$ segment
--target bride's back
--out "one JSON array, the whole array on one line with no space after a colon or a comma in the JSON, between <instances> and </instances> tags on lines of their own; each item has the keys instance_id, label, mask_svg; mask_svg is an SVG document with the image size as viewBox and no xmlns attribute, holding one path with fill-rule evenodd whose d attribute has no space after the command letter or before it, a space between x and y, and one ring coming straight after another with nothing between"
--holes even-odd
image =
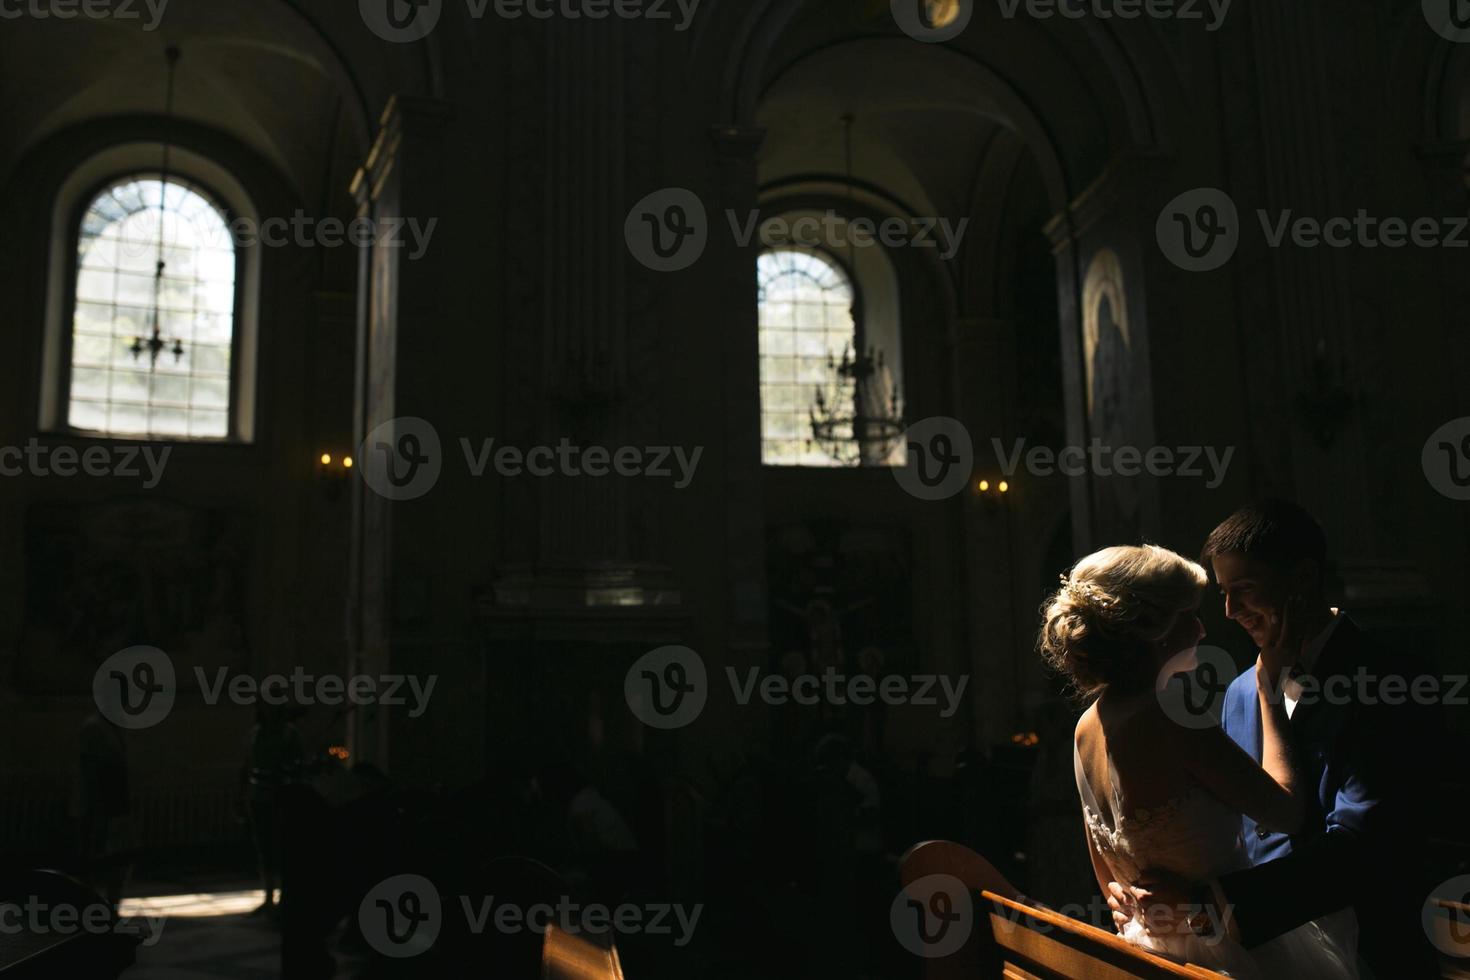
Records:
<instances>
[{"instance_id":1,"label":"bride's back","mask_svg":"<svg viewBox=\"0 0 1470 980\"><path fill-rule=\"evenodd\" d=\"M1084 803L1086 823L1100 854L1120 880L1136 881L1144 870L1159 868L1196 882L1242 866L1244 859L1240 838L1241 816L1191 778L1181 747L1188 743L1176 737L1178 733L1150 691L1127 697L1104 696L1081 716L1076 731L1077 782Z\"/></svg>"}]
</instances>

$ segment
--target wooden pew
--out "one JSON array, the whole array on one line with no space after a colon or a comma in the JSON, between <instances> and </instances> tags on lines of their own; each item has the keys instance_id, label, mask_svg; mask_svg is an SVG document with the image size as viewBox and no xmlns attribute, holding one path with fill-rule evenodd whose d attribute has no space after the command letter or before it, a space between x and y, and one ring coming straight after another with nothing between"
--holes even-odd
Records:
<instances>
[{"instance_id":1,"label":"wooden pew","mask_svg":"<svg viewBox=\"0 0 1470 980\"><path fill-rule=\"evenodd\" d=\"M0 977L4 980L112 980L133 964L141 936L120 925L111 907L86 885L58 871L38 870L0 880L0 906L12 903L24 909L30 901L49 911L67 913L69 925L55 931L34 928L25 914L7 913L0 934ZM90 931L77 925L89 914L106 923L104 931Z\"/></svg>"},{"instance_id":2,"label":"wooden pew","mask_svg":"<svg viewBox=\"0 0 1470 980\"><path fill-rule=\"evenodd\" d=\"M950 955L925 960L925 980L973 980L999 977L1015 980L1082 978L1089 980L1178 980L1223 980L1223 975L1197 966L1179 964L1133 946L1116 935L1052 911L1031 905L994 867L970 849L945 841L928 841L914 846L903 858L900 875L905 891L931 875L949 875L978 896L971 933L963 947Z\"/></svg>"},{"instance_id":3,"label":"wooden pew","mask_svg":"<svg viewBox=\"0 0 1470 980\"><path fill-rule=\"evenodd\" d=\"M553 925L547 928L543 950L542 980L625 980L615 945L610 941L594 936L571 935Z\"/></svg>"},{"instance_id":4,"label":"wooden pew","mask_svg":"<svg viewBox=\"0 0 1470 980\"><path fill-rule=\"evenodd\" d=\"M1470 904L1443 899L1434 899L1434 915L1432 919L1435 944L1441 952L1441 971L1443 980L1470 980L1470 924ZM1460 955L1451 956L1446 950L1457 949Z\"/></svg>"}]
</instances>

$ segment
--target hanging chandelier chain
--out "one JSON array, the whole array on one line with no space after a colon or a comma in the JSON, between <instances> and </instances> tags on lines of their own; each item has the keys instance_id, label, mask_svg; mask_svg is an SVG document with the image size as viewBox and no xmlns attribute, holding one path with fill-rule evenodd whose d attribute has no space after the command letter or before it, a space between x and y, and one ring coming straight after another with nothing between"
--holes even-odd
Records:
<instances>
[{"instance_id":1,"label":"hanging chandelier chain","mask_svg":"<svg viewBox=\"0 0 1470 980\"><path fill-rule=\"evenodd\" d=\"M160 173L160 190L158 206L157 243L151 321L151 336L145 341L141 338L135 338L130 350L136 360L146 348L150 356L150 374L155 370L159 354L168 346L162 337L161 324L163 279L167 264L165 225L167 210L167 193L170 181L174 135L177 70L182 51L176 46L166 48L167 70L164 135ZM184 351L182 341L176 338L170 347L176 361L182 358Z\"/></svg>"},{"instance_id":2,"label":"hanging chandelier chain","mask_svg":"<svg viewBox=\"0 0 1470 980\"><path fill-rule=\"evenodd\" d=\"M845 465L860 465L886 462L905 430L898 388L889 381L882 351L869 345L868 349L845 346L840 364L830 352L827 365L832 374L825 386L816 388L814 404L809 409L812 438L830 458ZM848 209L846 220L850 222L856 212L853 142L854 115L850 112L842 114L844 171ZM856 277L857 263L853 235L848 234L846 246L850 273ZM855 329L858 325L857 292L854 288L851 312Z\"/></svg>"}]
</instances>

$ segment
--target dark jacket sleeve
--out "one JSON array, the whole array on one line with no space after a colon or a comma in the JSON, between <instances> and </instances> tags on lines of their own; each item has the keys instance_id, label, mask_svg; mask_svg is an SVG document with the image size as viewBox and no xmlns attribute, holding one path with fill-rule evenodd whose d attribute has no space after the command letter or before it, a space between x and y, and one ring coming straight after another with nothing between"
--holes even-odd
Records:
<instances>
[{"instance_id":1,"label":"dark jacket sleeve","mask_svg":"<svg viewBox=\"0 0 1470 980\"><path fill-rule=\"evenodd\" d=\"M1219 882L1245 946L1254 947L1308 922L1354 903L1363 861L1363 848L1356 836L1345 832L1329 832L1297 845L1291 854L1254 867L1222 876Z\"/></svg>"}]
</instances>

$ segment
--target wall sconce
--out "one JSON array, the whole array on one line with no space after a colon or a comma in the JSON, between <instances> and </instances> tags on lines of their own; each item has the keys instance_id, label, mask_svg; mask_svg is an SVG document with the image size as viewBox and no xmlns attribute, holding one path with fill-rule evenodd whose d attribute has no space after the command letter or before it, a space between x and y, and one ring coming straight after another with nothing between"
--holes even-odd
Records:
<instances>
[{"instance_id":1,"label":"wall sconce","mask_svg":"<svg viewBox=\"0 0 1470 980\"><path fill-rule=\"evenodd\" d=\"M339 497L349 475L356 463L351 456L344 455L339 457L329 452L322 452L317 459L317 474L325 486L327 498L334 501Z\"/></svg>"},{"instance_id":2,"label":"wall sconce","mask_svg":"<svg viewBox=\"0 0 1470 980\"><path fill-rule=\"evenodd\" d=\"M981 479L975 486L979 500L985 507L988 513L995 513L1000 507L1008 502L1012 491L1012 485L1005 479L994 482L988 479Z\"/></svg>"}]
</instances>

